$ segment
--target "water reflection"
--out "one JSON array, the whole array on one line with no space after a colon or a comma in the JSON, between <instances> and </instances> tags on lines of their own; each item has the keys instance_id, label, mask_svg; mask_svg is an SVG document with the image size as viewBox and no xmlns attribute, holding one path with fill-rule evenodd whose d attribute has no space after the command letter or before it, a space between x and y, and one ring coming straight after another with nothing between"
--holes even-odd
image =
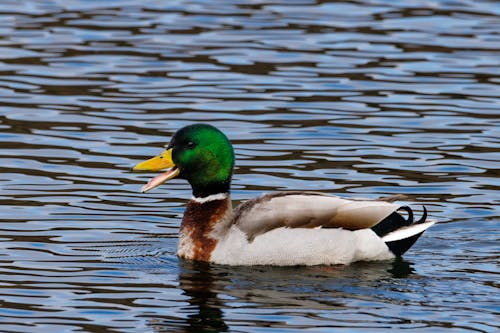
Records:
<instances>
[{"instance_id":1,"label":"water reflection","mask_svg":"<svg viewBox=\"0 0 500 333\"><path fill-rule=\"evenodd\" d=\"M356 298L366 302L379 301L381 297L390 297L389 293L399 288L384 287L386 292L373 295L366 292L366 288L388 284L401 285L400 279L407 279L414 273L413 264L400 258L392 261L365 263L357 263L350 266L292 267L231 267L184 261L179 261L179 287L187 298L187 305L178 309L181 313L174 317L165 316L161 318L150 319L149 323L156 332L164 332L173 330L185 332L227 332L230 326L225 322L225 311L236 311L241 307L255 310L255 317L281 308L280 316L287 317L287 311L295 307L307 309L307 311L323 311L327 313L350 310L346 300ZM260 318L260 324L269 327L279 327L279 320L263 322ZM228 321L235 321L233 317Z\"/></svg>"},{"instance_id":2,"label":"water reflection","mask_svg":"<svg viewBox=\"0 0 500 333\"><path fill-rule=\"evenodd\" d=\"M223 302L218 298L216 286L219 276L211 271L210 266L202 263L181 264L179 279L179 287L183 290L184 294L189 297L189 306L183 310L189 314L186 320L185 332L224 332L229 330L223 319ZM167 330L172 327L172 323L168 322L166 326Z\"/></svg>"}]
</instances>

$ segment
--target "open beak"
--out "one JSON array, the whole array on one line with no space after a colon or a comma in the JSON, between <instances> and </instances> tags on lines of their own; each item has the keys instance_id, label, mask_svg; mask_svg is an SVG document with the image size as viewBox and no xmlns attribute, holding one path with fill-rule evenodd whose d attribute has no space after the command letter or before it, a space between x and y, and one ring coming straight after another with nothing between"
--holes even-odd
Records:
<instances>
[{"instance_id":1,"label":"open beak","mask_svg":"<svg viewBox=\"0 0 500 333\"><path fill-rule=\"evenodd\" d=\"M171 148L164 151L159 155L140 163L133 167L133 171L160 171L165 169L170 168L170 169L163 173L153 178L145 185L141 188L141 192L144 193L154 188L155 188L169 180L174 178L179 175L180 171L174 163L172 159L172 148Z\"/></svg>"}]
</instances>

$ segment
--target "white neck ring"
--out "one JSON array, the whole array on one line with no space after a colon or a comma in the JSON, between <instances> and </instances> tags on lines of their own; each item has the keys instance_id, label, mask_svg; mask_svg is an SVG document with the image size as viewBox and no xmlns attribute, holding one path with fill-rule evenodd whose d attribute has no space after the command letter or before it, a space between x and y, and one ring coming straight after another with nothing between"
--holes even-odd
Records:
<instances>
[{"instance_id":1,"label":"white neck ring","mask_svg":"<svg viewBox=\"0 0 500 333\"><path fill-rule=\"evenodd\" d=\"M214 194L204 197L192 197L191 200L196 202L199 203L204 203L217 200L222 200L227 199L228 195L227 193L216 193L218 194Z\"/></svg>"}]
</instances>

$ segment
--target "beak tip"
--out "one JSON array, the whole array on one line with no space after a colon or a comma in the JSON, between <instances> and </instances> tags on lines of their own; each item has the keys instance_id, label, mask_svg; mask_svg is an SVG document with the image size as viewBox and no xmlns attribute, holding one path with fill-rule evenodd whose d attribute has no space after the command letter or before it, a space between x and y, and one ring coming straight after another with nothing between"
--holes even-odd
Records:
<instances>
[{"instance_id":1,"label":"beak tip","mask_svg":"<svg viewBox=\"0 0 500 333\"><path fill-rule=\"evenodd\" d=\"M137 166L139 165L135 165L131 167L130 170L133 171L142 171L145 170L140 168L140 167Z\"/></svg>"}]
</instances>

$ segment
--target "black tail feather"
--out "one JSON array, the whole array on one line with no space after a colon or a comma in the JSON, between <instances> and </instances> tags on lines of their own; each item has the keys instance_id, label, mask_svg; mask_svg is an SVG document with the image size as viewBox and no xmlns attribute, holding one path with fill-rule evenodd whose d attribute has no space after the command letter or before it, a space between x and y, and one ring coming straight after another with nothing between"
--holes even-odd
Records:
<instances>
[{"instance_id":1,"label":"black tail feather","mask_svg":"<svg viewBox=\"0 0 500 333\"><path fill-rule=\"evenodd\" d=\"M383 237L387 234L400 228L406 226L413 224L413 212L410 207L406 206L402 206L396 211L392 213L383 220L376 225L371 228L379 237ZM401 210L405 210L408 214L408 218L406 219L398 212Z\"/></svg>"},{"instance_id":2,"label":"black tail feather","mask_svg":"<svg viewBox=\"0 0 500 333\"><path fill-rule=\"evenodd\" d=\"M420 224L426 221L427 217L427 210L425 206L421 206L423 207L423 214L421 218L417 221L416 220L415 224Z\"/></svg>"},{"instance_id":3,"label":"black tail feather","mask_svg":"<svg viewBox=\"0 0 500 333\"><path fill-rule=\"evenodd\" d=\"M406 220L404 221L406 221L405 225L407 226L413 224L414 222L414 216L413 211L410 207L406 206L403 206L398 209L398 211L399 211L403 210L407 212L408 216Z\"/></svg>"},{"instance_id":4,"label":"black tail feather","mask_svg":"<svg viewBox=\"0 0 500 333\"><path fill-rule=\"evenodd\" d=\"M424 232L421 232L410 237L395 241L390 242L386 242L386 244L392 253L397 256L402 256L417 240L423 233Z\"/></svg>"},{"instance_id":5,"label":"black tail feather","mask_svg":"<svg viewBox=\"0 0 500 333\"><path fill-rule=\"evenodd\" d=\"M423 205L423 215L418 221L414 221L414 217L413 210L407 206L402 206L376 225L371 228L380 238L394 231L404 227L425 222L427 217L427 209ZM406 252L424 232L421 232L410 237L399 240L388 242L385 243L396 256L400 256ZM406 219L398 212L403 211L407 212L408 216Z\"/></svg>"}]
</instances>

